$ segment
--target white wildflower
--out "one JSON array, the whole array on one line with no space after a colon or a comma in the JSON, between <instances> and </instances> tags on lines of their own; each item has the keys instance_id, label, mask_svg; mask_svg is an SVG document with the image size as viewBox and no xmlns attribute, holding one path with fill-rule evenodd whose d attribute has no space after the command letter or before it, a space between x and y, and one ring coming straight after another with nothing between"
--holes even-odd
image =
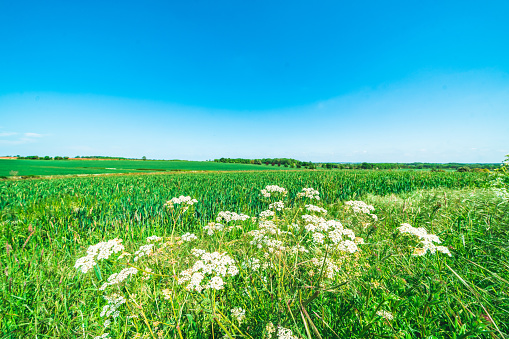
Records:
<instances>
[{"instance_id":1,"label":"white wildflower","mask_svg":"<svg viewBox=\"0 0 509 339\"><path fill-rule=\"evenodd\" d=\"M305 206L308 211L310 211L322 213L327 213L327 210L318 206L313 205L309 204L305 205Z\"/></svg>"},{"instance_id":2,"label":"white wildflower","mask_svg":"<svg viewBox=\"0 0 509 339\"><path fill-rule=\"evenodd\" d=\"M146 244L148 245L144 245L140 246L139 250L134 253L135 256L134 259L135 262L139 260L139 258L140 258L147 255L147 256L151 254L152 253L152 249L154 245L155 244Z\"/></svg>"},{"instance_id":3,"label":"white wildflower","mask_svg":"<svg viewBox=\"0 0 509 339\"><path fill-rule=\"evenodd\" d=\"M380 310L376 312L377 315L388 320L393 320L393 315L391 313L384 310Z\"/></svg>"},{"instance_id":4,"label":"white wildflower","mask_svg":"<svg viewBox=\"0 0 509 339\"><path fill-rule=\"evenodd\" d=\"M285 207L284 203L281 201L277 201L279 202L276 202L269 204L269 208L270 210L274 209L278 211L280 211L284 209Z\"/></svg>"},{"instance_id":5,"label":"white wildflower","mask_svg":"<svg viewBox=\"0 0 509 339\"><path fill-rule=\"evenodd\" d=\"M95 258L97 255L97 260L105 259L109 258L111 254L120 252L124 250L124 246L122 244L122 239L115 238L106 242L101 242L95 245L90 246L87 250L87 256L77 259L74 267L81 270L83 273L87 273L92 267L96 265Z\"/></svg>"},{"instance_id":6,"label":"white wildflower","mask_svg":"<svg viewBox=\"0 0 509 339\"><path fill-rule=\"evenodd\" d=\"M165 203L165 207L166 206L170 208L173 208L175 204L184 204L189 205L185 207L188 207L198 202L196 199L193 199L189 196L185 196L181 195L179 198L175 197Z\"/></svg>"},{"instance_id":7,"label":"white wildflower","mask_svg":"<svg viewBox=\"0 0 509 339\"><path fill-rule=\"evenodd\" d=\"M211 222L206 226L204 226L204 230L206 230L208 235L212 235L216 232L222 231L224 228L223 224Z\"/></svg>"},{"instance_id":8,"label":"white wildflower","mask_svg":"<svg viewBox=\"0 0 509 339\"><path fill-rule=\"evenodd\" d=\"M297 193L297 197L306 197L312 199L320 200L319 193L320 192L312 188L304 188L300 191L302 192Z\"/></svg>"},{"instance_id":9,"label":"white wildflower","mask_svg":"<svg viewBox=\"0 0 509 339\"><path fill-rule=\"evenodd\" d=\"M248 260L243 262L241 266L245 269L249 268L253 270L253 271L257 271L260 267L260 260L255 258L249 258Z\"/></svg>"},{"instance_id":10,"label":"white wildflower","mask_svg":"<svg viewBox=\"0 0 509 339\"><path fill-rule=\"evenodd\" d=\"M105 290L107 286L118 284L123 281L128 277L131 275L133 275L137 274L138 270L136 268L132 267L122 269L119 273L113 273L107 280L99 289L100 290Z\"/></svg>"},{"instance_id":11,"label":"white wildflower","mask_svg":"<svg viewBox=\"0 0 509 339\"><path fill-rule=\"evenodd\" d=\"M236 318L239 324L242 322L245 317L245 310L239 307L231 309L231 311L232 315Z\"/></svg>"},{"instance_id":12,"label":"white wildflower","mask_svg":"<svg viewBox=\"0 0 509 339\"><path fill-rule=\"evenodd\" d=\"M103 297L107 300L108 304L104 306L100 316L108 318L109 317L115 318L119 316L120 314L118 310L119 307L126 302L126 299L122 296L114 295L110 297L107 296Z\"/></svg>"},{"instance_id":13,"label":"white wildflower","mask_svg":"<svg viewBox=\"0 0 509 339\"><path fill-rule=\"evenodd\" d=\"M279 326L278 327L277 333L278 339L298 339L298 337L294 335L292 330Z\"/></svg>"},{"instance_id":14,"label":"white wildflower","mask_svg":"<svg viewBox=\"0 0 509 339\"><path fill-rule=\"evenodd\" d=\"M266 218L272 216L276 215L275 214L275 212L270 210L264 210L266 211L262 211L259 216L261 218Z\"/></svg>"},{"instance_id":15,"label":"white wildflower","mask_svg":"<svg viewBox=\"0 0 509 339\"><path fill-rule=\"evenodd\" d=\"M242 214L238 214L234 212L226 211L223 211L219 212L217 217L215 221L220 222L223 220L227 223L231 221L244 221L250 218L248 215Z\"/></svg>"},{"instance_id":16,"label":"white wildflower","mask_svg":"<svg viewBox=\"0 0 509 339\"><path fill-rule=\"evenodd\" d=\"M145 239L149 242L153 242L152 241L158 242L162 240L162 237L161 237L154 235L152 236L146 238L148 239Z\"/></svg>"},{"instance_id":17,"label":"white wildflower","mask_svg":"<svg viewBox=\"0 0 509 339\"><path fill-rule=\"evenodd\" d=\"M163 289L162 292L163 296L164 294L164 299L167 300L171 299L171 293L169 289Z\"/></svg>"},{"instance_id":18,"label":"white wildflower","mask_svg":"<svg viewBox=\"0 0 509 339\"><path fill-rule=\"evenodd\" d=\"M428 234L425 228L422 227L416 228L407 223L403 223L399 228L400 233L407 233L418 237L422 245L422 248L415 248L413 254L415 256L421 256L425 255L429 250L433 255L436 251L452 256L448 248L444 246L437 246L433 243L441 243L439 237L433 234Z\"/></svg>"},{"instance_id":19,"label":"white wildflower","mask_svg":"<svg viewBox=\"0 0 509 339\"><path fill-rule=\"evenodd\" d=\"M189 281L189 283L186 287L187 290L200 292L204 289L222 289L224 284L222 277L230 276L234 276L238 274L238 269L235 265L235 261L225 253L222 254L218 252L209 253L198 249L193 249L193 254L200 257L200 260L196 261L194 265L190 268L181 272L178 280L178 284L182 284ZM202 284L203 280L209 276L212 276L208 283Z\"/></svg>"},{"instance_id":20,"label":"white wildflower","mask_svg":"<svg viewBox=\"0 0 509 339\"><path fill-rule=\"evenodd\" d=\"M267 197L271 197L271 193L280 193L284 195L288 194L287 193L286 189L278 186L276 185L267 185L264 190L263 188L261 191L262 196Z\"/></svg>"},{"instance_id":21,"label":"white wildflower","mask_svg":"<svg viewBox=\"0 0 509 339\"><path fill-rule=\"evenodd\" d=\"M191 233L189 233L189 232L181 236L182 240L188 242L195 240L197 240L198 239L195 234Z\"/></svg>"}]
</instances>

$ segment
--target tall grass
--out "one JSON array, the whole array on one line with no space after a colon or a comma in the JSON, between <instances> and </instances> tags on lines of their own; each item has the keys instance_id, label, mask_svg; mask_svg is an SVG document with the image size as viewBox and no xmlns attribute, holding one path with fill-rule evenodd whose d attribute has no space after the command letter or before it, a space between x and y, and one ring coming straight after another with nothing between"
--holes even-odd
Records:
<instances>
[{"instance_id":1,"label":"tall grass","mask_svg":"<svg viewBox=\"0 0 509 339\"><path fill-rule=\"evenodd\" d=\"M261 337L268 334L272 322L275 332L280 325L299 337L452 337L504 337L509 333L508 266L508 206L490 190L476 188L460 189L406 190L406 177L383 176L370 184L364 176L358 180L368 187L346 182L341 184L363 192L364 201L374 206L378 221L367 215L354 213L339 200L343 191L333 189L334 176L315 177L304 173L300 176L280 176L276 182L270 173L257 178L241 176L193 177L178 176L166 181L159 178L107 178L20 182L2 184L1 238L3 246L0 261L4 278L0 279L1 301L0 329L4 337L93 337L106 332L116 338L140 336L157 337L160 330L165 337ZM356 253L332 254L303 231L305 224L300 223L300 231L281 240L296 246L297 240L311 252L289 255L270 254L268 259L251 242L250 231L259 229L258 221L237 222L243 229L224 230L209 236L203 226L214 220L221 209L256 216L269 206L258 190L268 183L277 183L289 190L285 203L293 209L276 212L275 224L282 230L301 219L307 202L295 198L299 188L309 186L324 188L320 205L328 210L327 219L337 220L365 240ZM73 267L77 258L85 255L88 246L117 237L122 238L127 252L134 254L151 234L165 237L166 247L156 256L146 256L130 263L141 271L120 284L109 286L102 292L98 290L110 275L126 267L126 260L101 260L95 269L84 275ZM192 248L226 253L236 260L239 274L224 278L225 288L190 292L177 280L181 271L192 267L197 258L190 254ZM451 248L452 256L439 255L412 256L413 240L396 230L404 222L440 236L442 244ZM119 308L120 314L106 330L100 314L107 302L102 295L123 295L128 301ZM188 212L173 215L163 206L165 201L181 194L188 194L200 201ZM338 268L332 278L326 278L327 259L334 260ZM248 267L250 258L257 258L265 268L254 271ZM194 232L199 240L186 242L178 238L188 232ZM377 193L377 184L384 180L387 186L382 194L368 195L369 189ZM232 310L239 308L246 312L241 322ZM446 183L448 176L437 177Z\"/></svg>"}]
</instances>

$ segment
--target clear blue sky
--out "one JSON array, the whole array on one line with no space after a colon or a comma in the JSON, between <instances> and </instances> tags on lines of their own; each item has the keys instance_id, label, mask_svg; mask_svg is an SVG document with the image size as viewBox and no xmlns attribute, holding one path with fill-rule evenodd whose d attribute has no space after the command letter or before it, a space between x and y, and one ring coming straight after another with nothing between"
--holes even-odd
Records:
<instances>
[{"instance_id":1,"label":"clear blue sky","mask_svg":"<svg viewBox=\"0 0 509 339\"><path fill-rule=\"evenodd\" d=\"M500 162L509 151L509 3L505 1L236 1L42 1L2 0L0 4L0 155L104 155L166 159L206 160L221 157L291 157L307 161L438 162Z\"/></svg>"}]
</instances>

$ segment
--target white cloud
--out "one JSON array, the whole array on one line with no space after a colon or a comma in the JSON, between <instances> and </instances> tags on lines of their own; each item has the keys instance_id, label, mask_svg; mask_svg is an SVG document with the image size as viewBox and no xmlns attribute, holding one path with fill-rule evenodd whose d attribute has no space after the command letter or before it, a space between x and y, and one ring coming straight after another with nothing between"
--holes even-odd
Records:
<instances>
[{"instance_id":1,"label":"white cloud","mask_svg":"<svg viewBox=\"0 0 509 339\"><path fill-rule=\"evenodd\" d=\"M3 137L15 135L18 133L14 132L0 132L0 137Z\"/></svg>"},{"instance_id":2,"label":"white cloud","mask_svg":"<svg viewBox=\"0 0 509 339\"><path fill-rule=\"evenodd\" d=\"M36 138L43 137L44 135L36 133L24 133L25 136L31 138Z\"/></svg>"}]
</instances>

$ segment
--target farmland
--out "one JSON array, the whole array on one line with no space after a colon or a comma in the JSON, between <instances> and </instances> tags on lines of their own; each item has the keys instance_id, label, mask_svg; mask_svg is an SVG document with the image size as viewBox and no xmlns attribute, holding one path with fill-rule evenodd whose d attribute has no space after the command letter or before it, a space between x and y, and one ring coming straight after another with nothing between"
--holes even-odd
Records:
<instances>
[{"instance_id":1,"label":"farmland","mask_svg":"<svg viewBox=\"0 0 509 339\"><path fill-rule=\"evenodd\" d=\"M107 176L0 181L0 239L4 248L0 255L1 270L5 275L0 281L0 333L7 338L27 337L196 338L223 337L282 338L285 333L299 338L428 337L505 337L508 333L509 297L508 204L490 188L490 173L387 171L339 171L275 171L212 173L166 173L158 175ZM220 281L201 271L203 285L191 285L184 272L196 266L193 249L222 254L214 269L223 265L227 272ZM322 217L356 239L347 250L331 246L328 233L316 230L326 224L315 221ZM416 236L399 230L402 224L425 228L429 234L438 236L444 248L431 244L436 251L418 255L421 244ZM78 258L85 258L95 244L126 248L108 254L109 259L99 260L90 270L74 267ZM233 216L232 222L221 218L221 210L258 218L260 222ZM348 200L363 201L372 207L359 212L347 204ZM317 189L320 199L302 193L307 186ZM124 278L113 275L123 271ZM120 259L121 252L131 253Z\"/></svg>"},{"instance_id":2,"label":"farmland","mask_svg":"<svg viewBox=\"0 0 509 339\"><path fill-rule=\"evenodd\" d=\"M271 170L288 169L284 167L262 165L240 164L196 161L184 161L176 160L174 161L140 160L37 160L0 159L0 177L12 176L13 171L17 176L35 176L92 174L137 173L173 171L233 171L256 170Z\"/></svg>"}]
</instances>

